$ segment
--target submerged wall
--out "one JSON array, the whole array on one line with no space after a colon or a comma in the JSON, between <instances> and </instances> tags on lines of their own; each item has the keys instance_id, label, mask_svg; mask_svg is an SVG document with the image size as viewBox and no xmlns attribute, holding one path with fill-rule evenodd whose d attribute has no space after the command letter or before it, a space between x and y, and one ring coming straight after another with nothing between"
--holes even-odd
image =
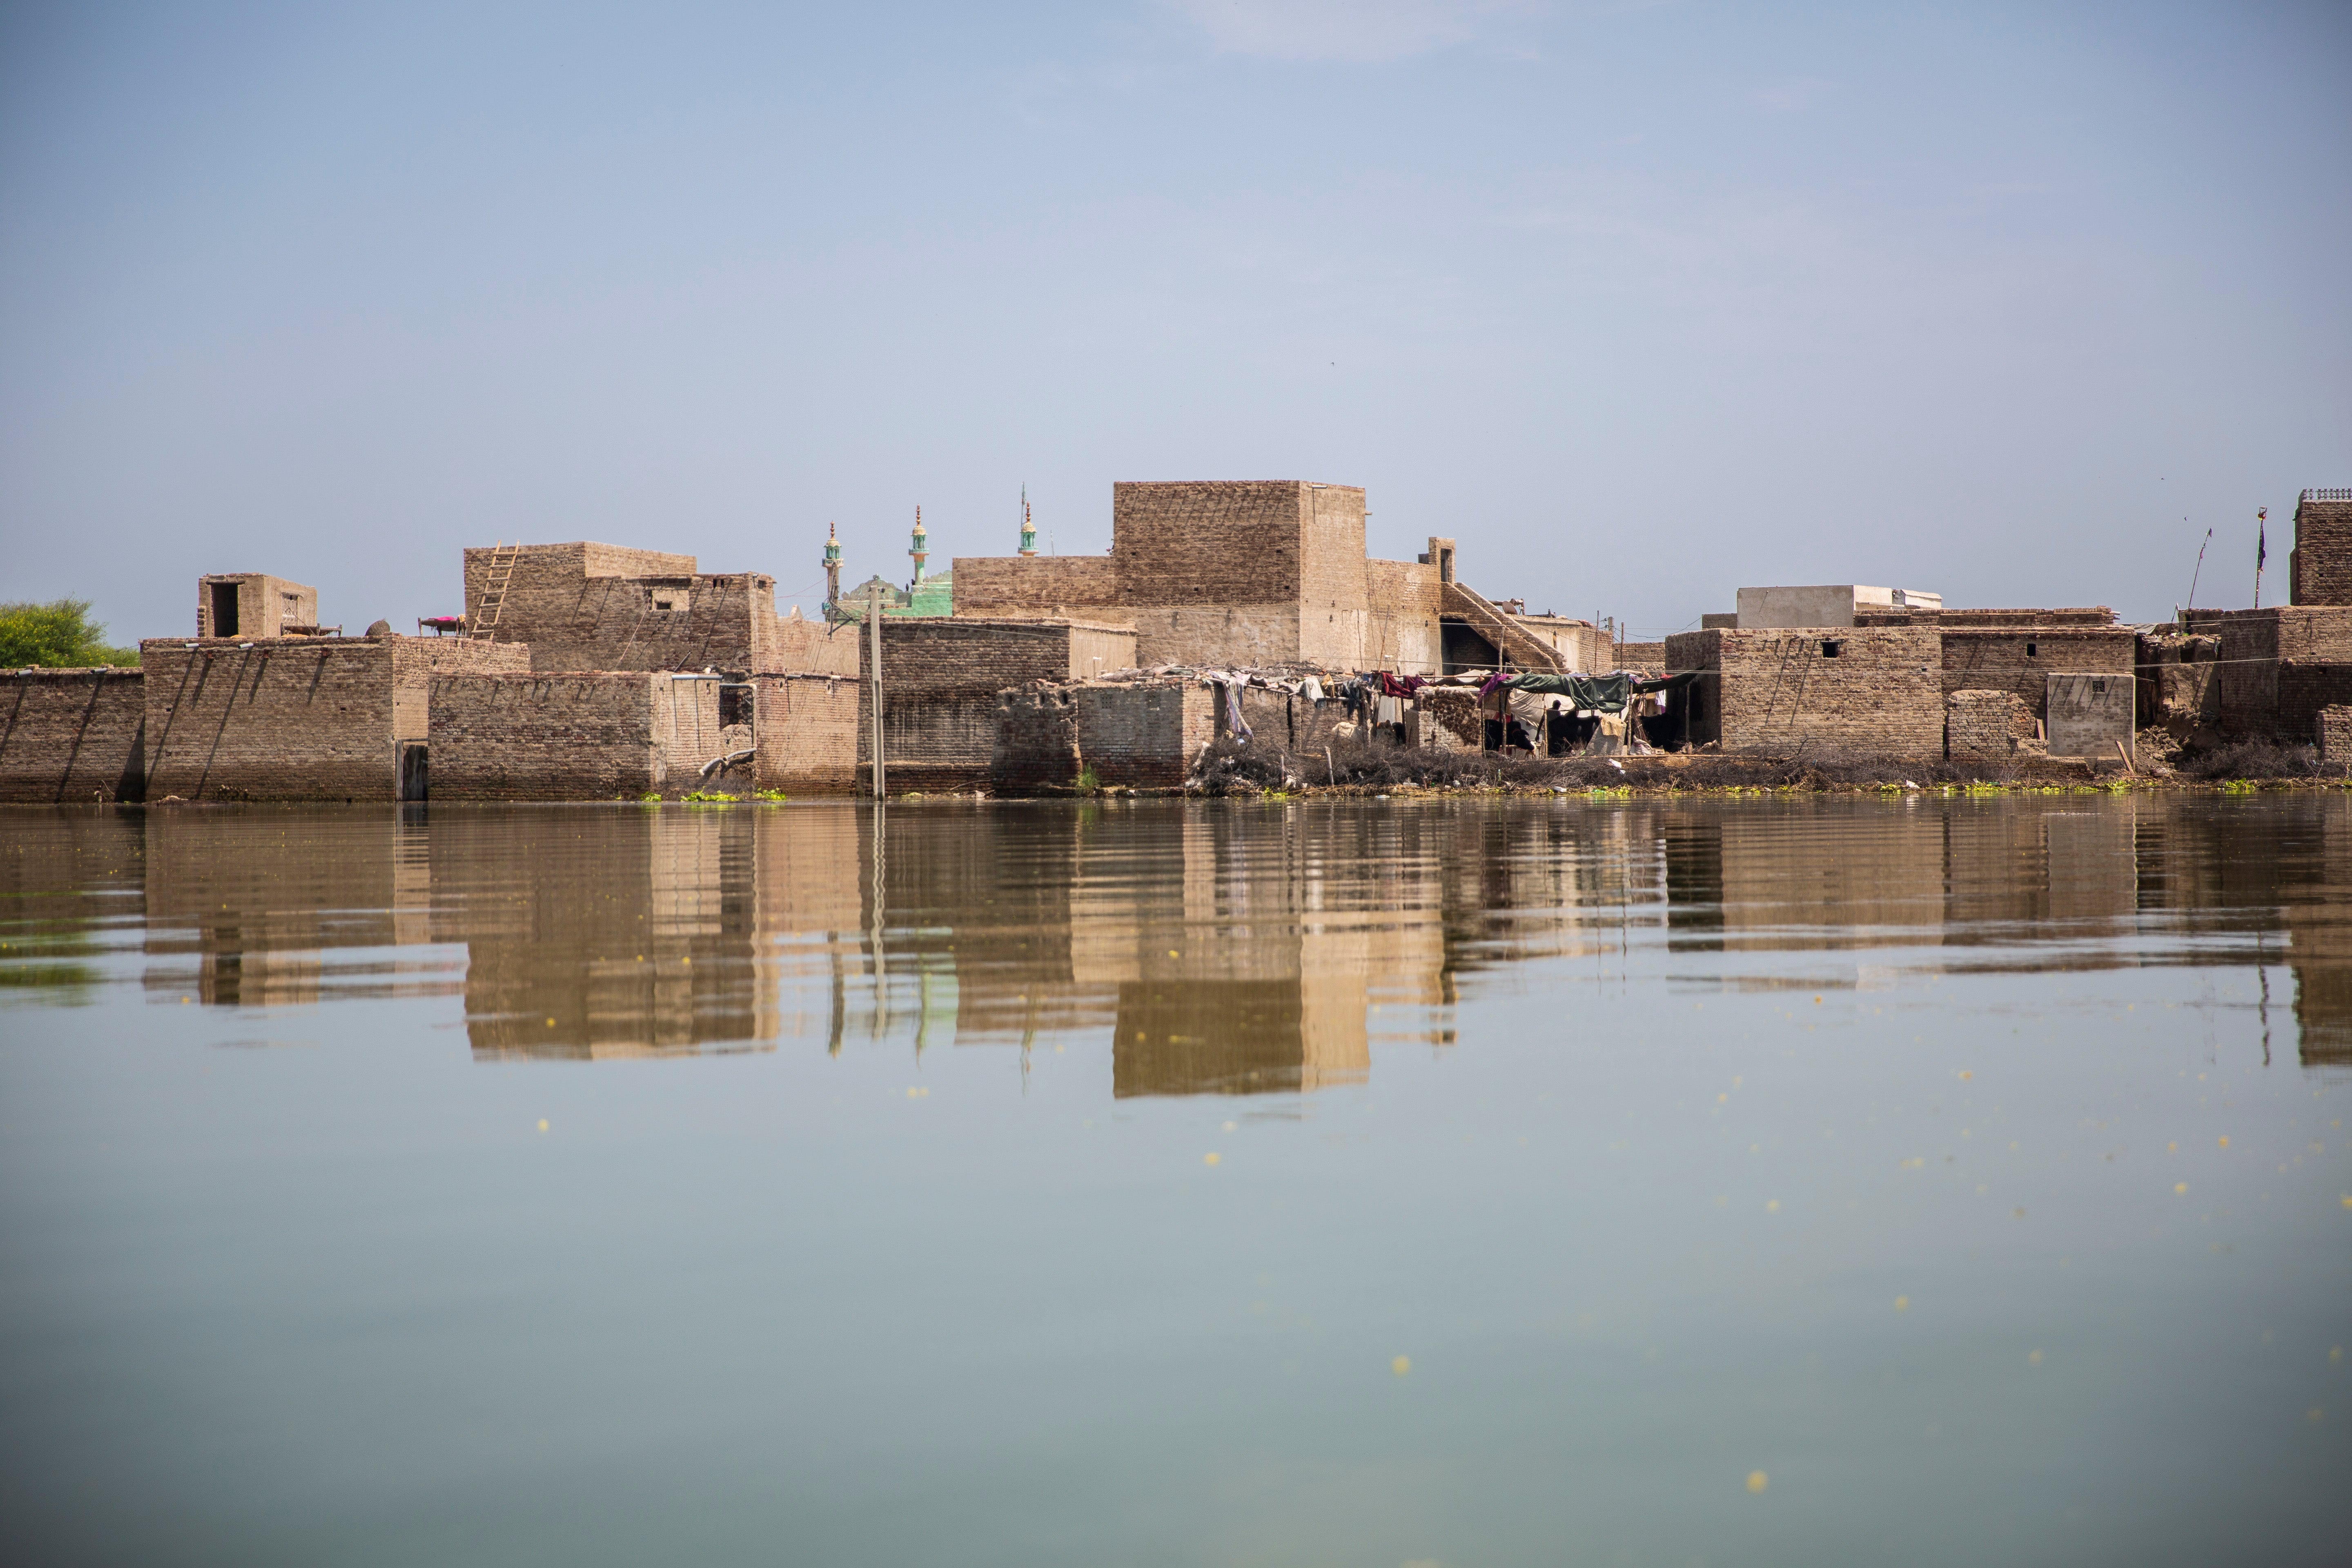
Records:
<instances>
[{"instance_id":1,"label":"submerged wall","mask_svg":"<svg viewBox=\"0 0 2352 1568\"><path fill-rule=\"evenodd\" d=\"M0 690L0 801L48 803L138 800L143 797L145 777L143 674L138 669L106 668L83 669L29 668L7 672L5 690Z\"/></svg>"},{"instance_id":2,"label":"submerged wall","mask_svg":"<svg viewBox=\"0 0 2352 1568\"><path fill-rule=\"evenodd\" d=\"M658 672L570 672L546 675L519 673L447 676L432 680L429 696L431 799L447 801L534 801L635 798L648 794L677 795L703 787L696 770L726 742L719 722L719 681Z\"/></svg>"}]
</instances>

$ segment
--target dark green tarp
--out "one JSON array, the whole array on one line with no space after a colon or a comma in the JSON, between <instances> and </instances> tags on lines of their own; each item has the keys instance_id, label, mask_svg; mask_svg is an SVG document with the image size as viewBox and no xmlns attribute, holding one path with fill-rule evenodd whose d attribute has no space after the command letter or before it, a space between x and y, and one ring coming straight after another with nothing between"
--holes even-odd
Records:
<instances>
[{"instance_id":1,"label":"dark green tarp","mask_svg":"<svg viewBox=\"0 0 2352 1568\"><path fill-rule=\"evenodd\" d=\"M1697 672L1686 672L1654 681L1639 681L1624 674L1600 675L1534 673L1515 675L1506 682L1507 689L1566 697L1576 709L1612 713L1623 710L1632 696L1676 689L1696 679Z\"/></svg>"}]
</instances>

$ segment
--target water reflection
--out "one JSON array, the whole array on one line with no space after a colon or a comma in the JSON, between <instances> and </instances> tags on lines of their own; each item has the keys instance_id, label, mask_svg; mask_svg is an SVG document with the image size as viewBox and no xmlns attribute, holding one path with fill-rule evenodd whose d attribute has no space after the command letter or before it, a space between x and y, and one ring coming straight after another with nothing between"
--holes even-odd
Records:
<instances>
[{"instance_id":1,"label":"water reflection","mask_svg":"<svg viewBox=\"0 0 2352 1568\"><path fill-rule=\"evenodd\" d=\"M107 958L134 940L151 1000L260 1010L397 995L462 994L467 1038L479 1059L581 1059L774 1048L781 1041L1034 1049L1086 1032L1110 1037L1117 1097L1308 1090L1366 1079L1377 1042L1450 1045L1457 986L1473 975L1501 985L1526 961L1572 959L1603 980L1639 949L1720 957L1687 984L1871 986L1909 969L2106 968L2186 963L2284 966L2292 994L2277 1011L2305 1066L2352 1064L2352 801L2315 795L2250 799L2063 797L1705 803L1129 804L1100 808L949 804L920 807L410 809L403 813L212 810L12 814L0 873L10 901L0 992L69 1000L116 973ZM1829 955L1902 948L1896 965ZM1767 954L1822 954L1793 973Z\"/></svg>"}]
</instances>

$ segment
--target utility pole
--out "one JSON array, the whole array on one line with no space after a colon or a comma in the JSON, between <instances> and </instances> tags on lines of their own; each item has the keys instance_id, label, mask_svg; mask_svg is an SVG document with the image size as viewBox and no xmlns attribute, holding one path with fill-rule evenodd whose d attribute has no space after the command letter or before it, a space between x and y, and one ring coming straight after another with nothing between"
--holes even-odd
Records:
<instances>
[{"instance_id":1,"label":"utility pole","mask_svg":"<svg viewBox=\"0 0 2352 1568\"><path fill-rule=\"evenodd\" d=\"M883 736L882 647L883 589L878 580L869 586L867 611L869 636L869 669L871 688L872 753L872 789L877 805L886 799L886 781Z\"/></svg>"}]
</instances>

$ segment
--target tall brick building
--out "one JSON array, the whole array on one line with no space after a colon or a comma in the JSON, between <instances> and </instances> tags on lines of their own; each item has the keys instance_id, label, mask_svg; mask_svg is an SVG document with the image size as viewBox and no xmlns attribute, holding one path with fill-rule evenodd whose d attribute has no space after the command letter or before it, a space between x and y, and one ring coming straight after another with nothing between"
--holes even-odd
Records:
<instances>
[{"instance_id":1,"label":"tall brick building","mask_svg":"<svg viewBox=\"0 0 2352 1568\"><path fill-rule=\"evenodd\" d=\"M2307 489L2300 493L2294 516L2295 543L2290 556L2290 604L2296 605L2352 605L2352 489Z\"/></svg>"}]
</instances>

